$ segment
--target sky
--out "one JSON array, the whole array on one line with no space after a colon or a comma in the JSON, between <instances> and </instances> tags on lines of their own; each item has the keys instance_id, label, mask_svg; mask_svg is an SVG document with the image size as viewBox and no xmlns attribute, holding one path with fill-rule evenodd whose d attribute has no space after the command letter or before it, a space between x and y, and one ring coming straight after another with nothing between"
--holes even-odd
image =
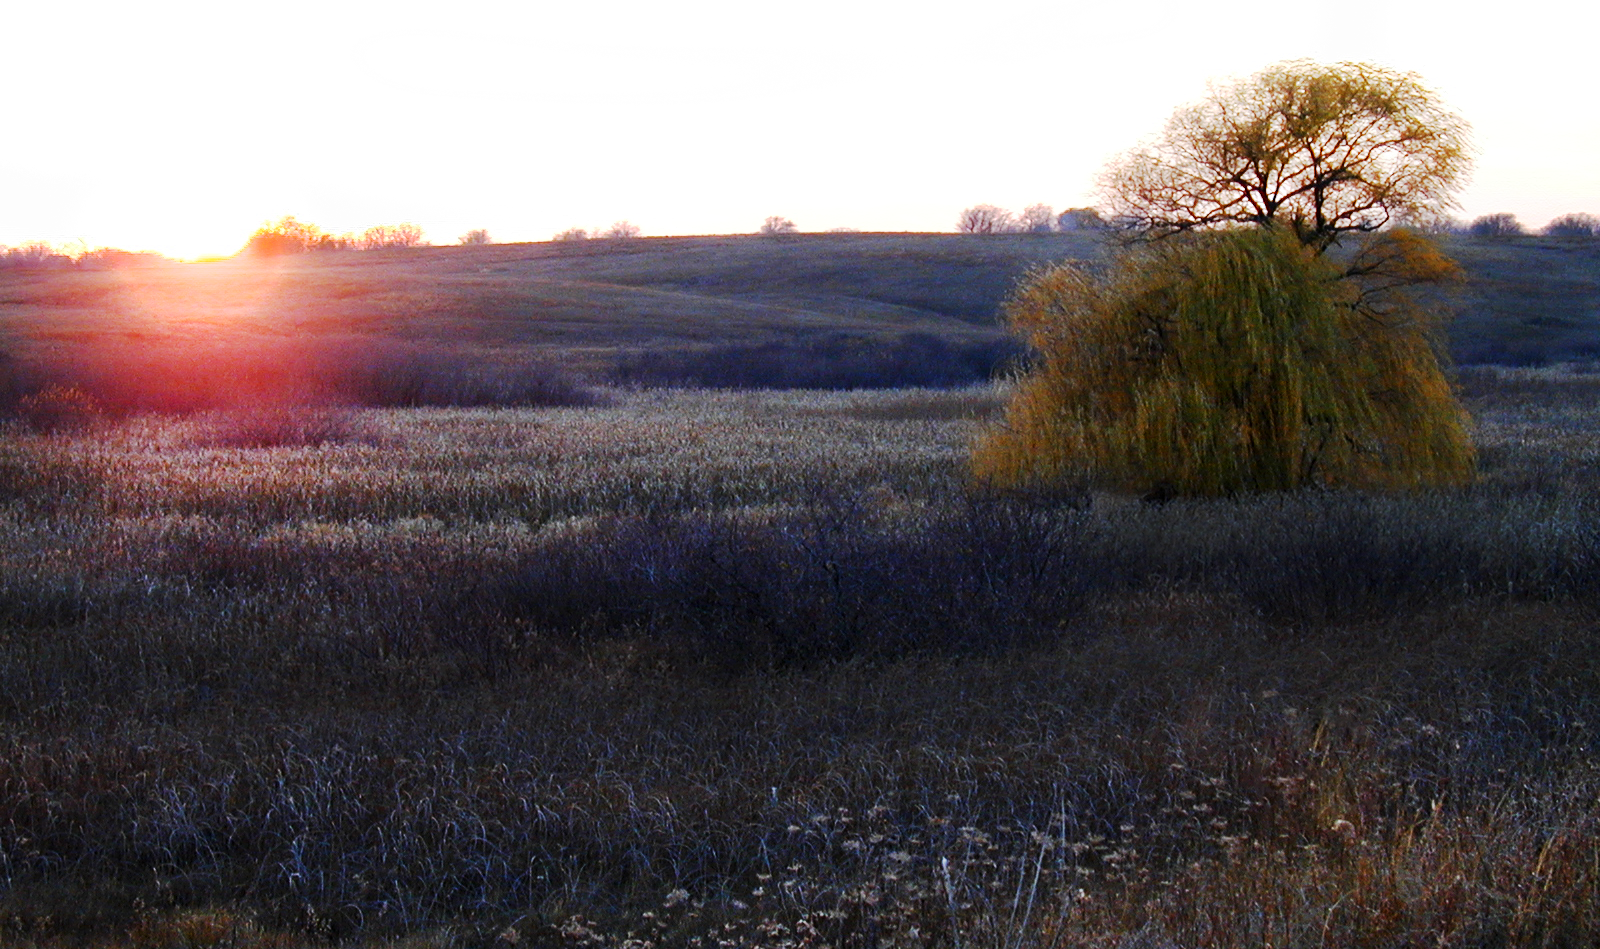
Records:
<instances>
[{"instance_id":1,"label":"sky","mask_svg":"<svg viewBox=\"0 0 1600 949\"><path fill-rule=\"evenodd\" d=\"M648 236L753 232L769 214L789 217L803 230L952 231L960 210L973 204L1079 206L1091 203L1096 173L1218 82L1245 77L1278 60L1365 61L1415 73L1473 127L1478 161L1457 217L1509 211L1535 229L1562 212L1600 213L1600 120L1592 40L1600 31L1600 4L1528 0L1479 16L1434 0L1339 5L1231 0L1227 3L824 0L782 4L746 0L476 3L340 0L269 2L27 2L6 10L0 52L6 94L0 120L0 246L38 239L193 257L233 253L260 224L290 214L335 233L411 221L439 244L481 227L499 241L546 240L560 230L632 221Z\"/></svg>"}]
</instances>

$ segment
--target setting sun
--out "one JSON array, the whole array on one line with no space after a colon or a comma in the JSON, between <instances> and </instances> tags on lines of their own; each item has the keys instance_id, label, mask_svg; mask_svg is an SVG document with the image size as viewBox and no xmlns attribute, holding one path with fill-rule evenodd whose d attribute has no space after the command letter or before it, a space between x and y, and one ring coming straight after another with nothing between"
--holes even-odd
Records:
<instances>
[{"instance_id":1,"label":"setting sun","mask_svg":"<svg viewBox=\"0 0 1600 949\"><path fill-rule=\"evenodd\" d=\"M12 97L9 146L0 158L0 245L36 239L159 251L184 258L233 253L258 224L291 214L335 232L413 220L438 244L483 227L502 240L543 240L564 229L632 220L648 234L742 233L781 213L804 230L950 231L960 209L974 204L1079 206L1091 202L1094 175L1108 158L1158 130L1175 105L1201 97L1209 80L1240 77L1283 59L1362 60L1417 73L1474 126L1478 171L1462 197L1463 217L1508 210L1532 228L1565 211L1600 212L1600 120L1589 104L1589 38L1600 31L1596 7L1535 0L1508 16L1441 18L1436 4L1410 0L1389 5L1380 21L1252 0L1226 18L1196 4L1078 5L1011 0L973 8L822 2L800 11L703 0L685 5L519 5L472 12L364 2L276 4L273 11L183 2L22 6L7 27L18 42L4 68L14 83L38 83L39 93Z\"/></svg>"}]
</instances>

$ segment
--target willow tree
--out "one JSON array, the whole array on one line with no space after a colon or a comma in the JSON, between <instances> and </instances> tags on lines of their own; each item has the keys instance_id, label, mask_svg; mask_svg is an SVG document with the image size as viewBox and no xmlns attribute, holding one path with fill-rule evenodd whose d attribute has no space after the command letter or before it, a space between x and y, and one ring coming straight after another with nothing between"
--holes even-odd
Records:
<instances>
[{"instance_id":1,"label":"willow tree","mask_svg":"<svg viewBox=\"0 0 1600 949\"><path fill-rule=\"evenodd\" d=\"M1436 345L1440 315L1416 289L1452 277L1456 268L1428 239L1389 223L1445 209L1466 172L1465 124L1445 111L1412 76L1363 65L1325 66L1296 61L1278 66L1176 114L1160 140L1125 157L1105 174L1114 218L1138 238L1102 272L1071 263L1037 271L1007 301L1006 315L1038 352L1037 368L1021 382L1004 422L981 441L973 459L978 477L999 485L1107 486L1143 492L1213 495L1325 485L1399 487L1462 481L1472 472L1473 455L1466 418L1441 368Z\"/></svg>"},{"instance_id":2,"label":"willow tree","mask_svg":"<svg viewBox=\"0 0 1600 949\"><path fill-rule=\"evenodd\" d=\"M1177 110L1159 136L1109 165L1100 178L1101 197L1111 217L1150 235L1234 225L1285 226L1302 242L1323 251L1350 233L1373 233L1394 222L1421 219L1455 206L1454 195L1469 174L1471 154L1468 123L1442 105L1417 76L1359 62L1328 65L1301 60L1279 63L1235 85L1214 88L1203 101Z\"/></svg>"}]
</instances>

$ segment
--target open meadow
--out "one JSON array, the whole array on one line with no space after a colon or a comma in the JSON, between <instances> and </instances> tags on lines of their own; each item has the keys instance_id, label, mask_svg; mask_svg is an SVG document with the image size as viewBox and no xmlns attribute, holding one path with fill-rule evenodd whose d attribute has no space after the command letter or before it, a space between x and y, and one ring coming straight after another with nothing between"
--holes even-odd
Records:
<instances>
[{"instance_id":1,"label":"open meadow","mask_svg":"<svg viewBox=\"0 0 1600 949\"><path fill-rule=\"evenodd\" d=\"M999 417L1011 384L989 380L1020 354L994 315L1016 278L1041 261L1100 253L1083 234L967 236L839 234L417 249L122 269L0 272L0 739L0 945L22 949L304 949L338 943L411 947L862 947L1584 947L1600 936L1600 375L1592 372L1600 270L1593 241L1451 239L1468 275L1449 342L1468 361L1455 378L1473 418L1480 474L1469 486L1399 496L1331 491L1159 504L1103 495L999 493L969 475L972 440Z\"/></svg>"},{"instance_id":2,"label":"open meadow","mask_svg":"<svg viewBox=\"0 0 1600 949\"><path fill-rule=\"evenodd\" d=\"M130 417L48 434L10 428L0 444L0 940L10 947L306 947L344 940L412 946L1177 946L1582 946L1600 937L1600 775L1593 748L1600 717L1600 377L1552 370L1470 369L1462 378L1477 423L1483 475L1470 488L1400 497L1332 493L1152 505L1109 498L993 496L968 483L966 446L1004 397L992 387L840 393L611 389L573 407L235 410Z\"/></svg>"}]
</instances>

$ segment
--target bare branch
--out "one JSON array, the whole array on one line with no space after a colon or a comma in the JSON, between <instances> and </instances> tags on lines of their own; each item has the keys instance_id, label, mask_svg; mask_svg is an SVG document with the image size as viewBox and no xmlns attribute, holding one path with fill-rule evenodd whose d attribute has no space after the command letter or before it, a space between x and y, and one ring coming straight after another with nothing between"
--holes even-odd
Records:
<instances>
[{"instance_id":1,"label":"bare branch","mask_svg":"<svg viewBox=\"0 0 1600 949\"><path fill-rule=\"evenodd\" d=\"M1467 123L1441 105L1414 75L1356 62L1327 66L1305 61L1282 63L1240 83L1212 90L1206 101L1178 110L1157 139L1112 164L1101 176L1103 198L1114 219L1151 231L1174 232L1234 225L1286 225L1307 245L1326 250L1342 233L1375 231L1394 219L1436 216L1454 206L1453 193L1464 183L1470 164Z\"/></svg>"}]
</instances>

